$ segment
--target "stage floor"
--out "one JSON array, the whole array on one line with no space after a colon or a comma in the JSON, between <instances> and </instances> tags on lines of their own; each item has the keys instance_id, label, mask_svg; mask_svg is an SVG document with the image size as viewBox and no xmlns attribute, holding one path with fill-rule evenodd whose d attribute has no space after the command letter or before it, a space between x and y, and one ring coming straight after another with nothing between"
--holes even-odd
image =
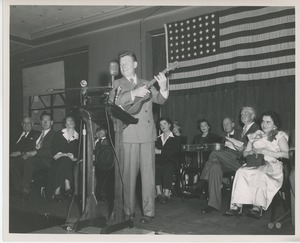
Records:
<instances>
[{"instance_id":1,"label":"stage floor","mask_svg":"<svg viewBox=\"0 0 300 243\"><path fill-rule=\"evenodd\" d=\"M195 198L185 198L173 196L168 204L156 204L156 215L154 221L147 225L141 224L139 221L141 217L141 211L138 204L136 210L136 216L133 221L134 227L130 229L126 228L113 233L114 234L153 234L200 235L270 235L293 236L296 230L289 220L280 229L274 228L269 230L268 225L270 221L270 209L267 210L259 220L250 218L244 215L240 217L238 221L233 217L223 217L223 212L228 209L230 192L223 192L224 199L221 212L214 211L208 214L201 214L201 210L205 205L205 201ZM10 201L9 229L10 233L53 234L99 234L102 226L87 227L77 232L67 231L64 227L67 218L75 220L80 218L80 208L77 204L77 209L74 211L74 205L70 211L71 200L66 200L60 203L41 199L37 191L33 191L28 201ZM99 201L99 208L100 212L104 217L108 218L108 203L104 201ZM278 217L282 212L281 207L278 207L277 213Z\"/></svg>"}]
</instances>

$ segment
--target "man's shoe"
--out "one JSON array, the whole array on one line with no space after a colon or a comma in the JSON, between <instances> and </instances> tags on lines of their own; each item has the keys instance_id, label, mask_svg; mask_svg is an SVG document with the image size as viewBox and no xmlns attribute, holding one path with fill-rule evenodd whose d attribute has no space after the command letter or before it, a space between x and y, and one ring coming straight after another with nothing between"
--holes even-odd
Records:
<instances>
[{"instance_id":1,"label":"man's shoe","mask_svg":"<svg viewBox=\"0 0 300 243\"><path fill-rule=\"evenodd\" d=\"M206 207L201 210L201 213L204 214L211 213L213 211L218 211L216 209L212 207L207 205Z\"/></svg>"},{"instance_id":2,"label":"man's shoe","mask_svg":"<svg viewBox=\"0 0 300 243\"><path fill-rule=\"evenodd\" d=\"M262 215L262 208L257 209L259 210L251 209L250 209L246 215L246 216L251 217L256 219L260 219Z\"/></svg>"},{"instance_id":3,"label":"man's shoe","mask_svg":"<svg viewBox=\"0 0 300 243\"><path fill-rule=\"evenodd\" d=\"M238 207L235 209L231 209L226 211L223 215L224 216L236 216L241 214L242 212L242 207Z\"/></svg>"},{"instance_id":4,"label":"man's shoe","mask_svg":"<svg viewBox=\"0 0 300 243\"><path fill-rule=\"evenodd\" d=\"M160 203L162 203L163 199L163 195L159 194L156 196L156 201Z\"/></svg>"},{"instance_id":5,"label":"man's shoe","mask_svg":"<svg viewBox=\"0 0 300 243\"><path fill-rule=\"evenodd\" d=\"M153 221L154 217L147 216L143 216L140 220L140 223L147 224L151 223Z\"/></svg>"},{"instance_id":6,"label":"man's shoe","mask_svg":"<svg viewBox=\"0 0 300 243\"><path fill-rule=\"evenodd\" d=\"M135 218L135 213L132 214L128 215L126 215L126 217L127 219L132 220Z\"/></svg>"}]
</instances>

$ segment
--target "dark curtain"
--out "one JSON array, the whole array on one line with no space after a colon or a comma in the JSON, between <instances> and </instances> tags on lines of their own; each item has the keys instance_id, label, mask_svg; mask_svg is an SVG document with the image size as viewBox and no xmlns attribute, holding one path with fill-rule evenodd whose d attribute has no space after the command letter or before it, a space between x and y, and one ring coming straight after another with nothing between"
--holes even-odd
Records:
<instances>
[{"instance_id":1,"label":"dark curtain","mask_svg":"<svg viewBox=\"0 0 300 243\"><path fill-rule=\"evenodd\" d=\"M236 121L236 125L240 126L239 121L239 115L240 111L243 106L253 106L257 111L258 116L265 111L270 110L276 110L281 116L284 130L291 131L295 129L295 77L291 76L284 79L275 79L270 81L236 82L236 83L217 85L198 89L181 91L171 91L168 101L161 107L161 115L168 117L172 120L177 120L183 124L184 134L188 136L188 143L191 143L192 139L198 132L196 128L196 123L197 119L206 118L211 124L213 132L220 134L222 130L222 121L225 116L230 116ZM166 51L161 51L165 46L164 34L160 36L153 36L152 41L154 53L153 70L165 69L166 64L166 59L161 56Z\"/></svg>"},{"instance_id":2,"label":"dark curtain","mask_svg":"<svg viewBox=\"0 0 300 243\"><path fill-rule=\"evenodd\" d=\"M80 94L81 90L80 81L84 80L88 81L88 51L83 51L83 52L71 54L64 56L65 81L66 95L66 114L73 113L80 105Z\"/></svg>"}]
</instances>

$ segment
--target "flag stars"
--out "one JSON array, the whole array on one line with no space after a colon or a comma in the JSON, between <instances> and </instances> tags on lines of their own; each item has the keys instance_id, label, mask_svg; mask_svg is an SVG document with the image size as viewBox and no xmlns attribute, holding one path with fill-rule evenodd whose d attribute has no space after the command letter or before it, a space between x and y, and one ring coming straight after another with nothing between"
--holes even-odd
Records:
<instances>
[{"instance_id":1,"label":"flag stars","mask_svg":"<svg viewBox=\"0 0 300 243\"><path fill-rule=\"evenodd\" d=\"M184 45L185 42L183 41L182 40L181 45Z\"/></svg>"},{"instance_id":2,"label":"flag stars","mask_svg":"<svg viewBox=\"0 0 300 243\"><path fill-rule=\"evenodd\" d=\"M212 45L215 46L216 44L216 42L212 42Z\"/></svg>"},{"instance_id":3,"label":"flag stars","mask_svg":"<svg viewBox=\"0 0 300 243\"><path fill-rule=\"evenodd\" d=\"M182 53L185 49L183 48L181 49Z\"/></svg>"},{"instance_id":4,"label":"flag stars","mask_svg":"<svg viewBox=\"0 0 300 243\"><path fill-rule=\"evenodd\" d=\"M182 22L179 24L182 26L185 24Z\"/></svg>"},{"instance_id":5,"label":"flag stars","mask_svg":"<svg viewBox=\"0 0 300 243\"><path fill-rule=\"evenodd\" d=\"M193 42L196 42L197 40L198 39L193 39Z\"/></svg>"},{"instance_id":6,"label":"flag stars","mask_svg":"<svg viewBox=\"0 0 300 243\"><path fill-rule=\"evenodd\" d=\"M192 55L189 53L186 55L189 57Z\"/></svg>"},{"instance_id":7,"label":"flag stars","mask_svg":"<svg viewBox=\"0 0 300 243\"><path fill-rule=\"evenodd\" d=\"M177 61L179 58L178 54L176 57Z\"/></svg>"},{"instance_id":8,"label":"flag stars","mask_svg":"<svg viewBox=\"0 0 300 243\"><path fill-rule=\"evenodd\" d=\"M211 45L208 43L206 43L206 47L209 47Z\"/></svg>"},{"instance_id":9,"label":"flag stars","mask_svg":"<svg viewBox=\"0 0 300 243\"><path fill-rule=\"evenodd\" d=\"M174 44L177 46L180 44L177 42Z\"/></svg>"},{"instance_id":10,"label":"flag stars","mask_svg":"<svg viewBox=\"0 0 300 243\"><path fill-rule=\"evenodd\" d=\"M209 23L207 22L205 22L205 26L208 26Z\"/></svg>"},{"instance_id":11,"label":"flag stars","mask_svg":"<svg viewBox=\"0 0 300 243\"><path fill-rule=\"evenodd\" d=\"M213 52L216 52L216 49L214 47Z\"/></svg>"},{"instance_id":12,"label":"flag stars","mask_svg":"<svg viewBox=\"0 0 300 243\"><path fill-rule=\"evenodd\" d=\"M169 34L172 34L174 32L171 30L170 29Z\"/></svg>"},{"instance_id":13,"label":"flag stars","mask_svg":"<svg viewBox=\"0 0 300 243\"><path fill-rule=\"evenodd\" d=\"M200 37L199 40L202 41L203 41L203 37Z\"/></svg>"},{"instance_id":14,"label":"flag stars","mask_svg":"<svg viewBox=\"0 0 300 243\"><path fill-rule=\"evenodd\" d=\"M175 39L178 40L178 38L180 37L176 36Z\"/></svg>"},{"instance_id":15,"label":"flag stars","mask_svg":"<svg viewBox=\"0 0 300 243\"><path fill-rule=\"evenodd\" d=\"M188 39L191 35L192 34L187 34Z\"/></svg>"},{"instance_id":16,"label":"flag stars","mask_svg":"<svg viewBox=\"0 0 300 243\"><path fill-rule=\"evenodd\" d=\"M214 35L212 35L212 39L215 39L216 36Z\"/></svg>"},{"instance_id":17,"label":"flag stars","mask_svg":"<svg viewBox=\"0 0 300 243\"><path fill-rule=\"evenodd\" d=\"M179 25L176 23L173 25L176 27Z\"/></svg>"},{"instance_id":18,"label":"flag stars","mask_svg":"<svg viewBox=\"0 0 300 243\"><path fill-rule=\"evenodd\" d=\"M178 51L180 50L176 49L176 53L180 52Z\"/></svg>"},{"instance_id":19,"label":"flag stars","mask_svg":"<svg viewBox=\"0 0 300 243\"><path fill-rule=\"evenodd\" d=\"M197 47L195 46L193 46L193 49L197 49Z\"/></svg>"},{"instance_id":20,"label":"flag stars","mask_svg":"<svg viewBox=\"0 0 300 243\"><path fill-rule=\"evenodd\" d=\"M215 28L212 28L212 31L215 32Z\"/></svg>"},{"instance_id":21,"label":"flag stars","mask_svg":"<svg viewBox=\"0 0 300 243\"><path fill-rule=\"evenodd\" d=\"M193 29L196 29L196 25L193 25Z\"/></svg>"},{"instance_id":22,"label":"flag stars","mask_svg":"<svg viewBox=\"0 0 300 243\"><path fill-rule=\"evenodd\" d=\"M187 50L190 51L191 47L188 47Z\"/></svg>"},{"instance_id":23,"label":"flag stars","mask_svg":"<svg viewBox=\"0 0 300 243\"><path fill-rule=\"evenodd\" d=\"M194 56L197 56L197 54L198 53L194 52Z\"/></svg>"},{"instance_id":24,"label":"flag stars","mask_svg":"<svg viewBox=\"0 0 300 243\"><path fill-rule=\"evenodd\" d=\"M209 29L206 29L205 32L208 33L209 31Z\"/></svg>"},{"instance_id":25,"label":"flag stars","mask_svg":"<svg viewBox=\"0 0 300 243\"><path fill-rule=\"evenodd\" d=\"M198 32L201 34L204 32L202 30Z\"/></svg>"},{"instance_id":26,"label":"flag stars","mask_svg":"<svg viewBox=\"0 0 300 243\"><path fill-rule=\"evenodd\" d=\"M173 37L168 38L172 41L173 39Z\"/></svg>"},{"instance_id":27,"label":"flag stars","mask_svg":"<svg viewBox=\"0 0 300 243\"><path fill-rule=\"evenodd\" d=\"M212 22L211 20L211 24L214 25L215 23L214 19Z\"/></svg>"},{"instance_id":28,"label":"flag stars","mask_svg":"<svg viewBox=\"0 0 300 243\"><path fill-rule=\"evenodd\" d=\"M195 23L196 21L196 19L193 19L192 22Z\"/></svg>"},{"instance_id":29,"label":"flag stars","mask_svg":"<svg viewBox=\"0 0 300 243\"><path fill-rule=\"evenodd\" d=\"M182 55L181 57L182 59L185 58L185 55Z\"/></svg>"},{"instance_id":30,"label":"flag stars","mask_svg":"<svg viewBox=\"0 0 300 243\"><path fill-rule=\"evenodd\" d=\"M189 24L190 22L190 20L187 20L186 23Z\"/></svg>"},{"instance_id":31,"label":"flag stars","mask_svg":"<svg viewBox=\"0 0 300 243\"><path fill-rule=\"evenodd\" d=\"M207 16L205 16L206 21L209 17L208 14Z\"/></svg>"},{"instance_id":32,"label":"flag stars","mask_svg":"<svg viewBox=\"0 0 300 243\"><path fill-rule=\"evenodd\" d=\"M188 25L187 30L190 30L190 27Z\"/></svg>"},{"instance_id":33,"label":"flag stars","mask_svg":"<svg viewBox=\"0 0 300 243\"><path fill-rule=\"evenodd\" d=\"M186 37L183 35L181 35L181 39L184 39Z\"/></svg>"},{"instance_id":34,"label":"flag stars","mask_svg":"<svg viewBox=\"0 0 300 243\"><path fill-rule=\"evenodd\" d=\"M200 55L204 54L203 53L203 51L200 51Z\"/></svg>"},{"instance_id":35,"label":"flag stars","mask_svg":"<svg viewBox=\"0 0 300 243\"><path fill-rule=\"evenodd\" d=\"M202 19L202 17L199 17L198 20L201 21Z\"/></svg>"},{"instance_id":36,"label":"flag stars","mask_svg":"<svg viewBox=\"0 0 300 243\"><path fill-rule=\"evenodd\" d=\"M185 31L184 30L184 28L181 28L181 32Z\"/></svg>"},{"instance_id":37,"label":"flag stars","mask_svg":"<svg viewBox=\"0 0 300 243\"><path fill-rule=\"evenodd\" d=\"M212 13L211 18L214 18L215 16L215 14L213 14Z\"/></svg>"},{"instance_id":38,"label":"flag stars","mask_svg":"<svg viewBox=\"0 0 300 243\"><path fill-rule=\"evenodd\" d=\"M199 47L202 48L203 46L203 44L200 44Z\"/></svg>"},{"instance_id":39,"label":"flag stars","mask_svg":"<svg viewBox=\"0 0 300 243\"><path fill-rule=\"evenodd\" d=\"M211 52L207 49L206 52L207 53Z\"/></svg>"},{"instance_id":40,"label":"flag stars","mask_svg":"<svg viewBox=\"0 0 300 243\"><path fill-rule=\"evenodd\" d=\"M198 34L195 32L194 31L193 36L196 36Z\"/></svg>"},{"instance_id":41,"label":"flag stars","mask_svg":"<svg viewBox=\"0 0 300 243\"><path fill-rule=\"evenodd\" d=\"M201 24L199 24L200 29L203 25Z\"/></svg>"},{"instance_id":42,"label":"flag stars","mask_svg":"<svg viewBox=\"0 0 300 243\"><path fill-rule=\"evenodd\" d=\"M192 41L188 40L187 43L190 44L190 42Z\"/></svg>"},{"instance_id":43,"label":"flag stars","mask_svg":"<svg viewBox=\"0 0 300 243\"><path fill-rule=\"evenodd\" d=\"M206 36L206 40L210 39L209 38L209 36Z\"/></svg>"}]
</instances>

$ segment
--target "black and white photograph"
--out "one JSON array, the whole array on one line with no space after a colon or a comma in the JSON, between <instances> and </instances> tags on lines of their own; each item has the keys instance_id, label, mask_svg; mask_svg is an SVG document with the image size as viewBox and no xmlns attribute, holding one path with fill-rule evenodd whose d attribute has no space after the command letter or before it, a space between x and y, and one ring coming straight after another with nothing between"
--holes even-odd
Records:
<instances>
[{"instance_id":1,"label":"black and white photograph","mask_svg":"<svg viewBox=\"0 0 300 243\"><path fill-rule=\"evenodd\" d=\"M149 2L78 0L47 1L25 0L4 0L2 4L3 24L3 99L2 147L3 217L2 229L4 241L96 241L109 242L160 241L201 242L250 241L299 242L299 214L295 196L298 166L296 166L297 108L297 38L300 9L296 0L278 1L153 1Z\"/></svg>"}]
</instances>

